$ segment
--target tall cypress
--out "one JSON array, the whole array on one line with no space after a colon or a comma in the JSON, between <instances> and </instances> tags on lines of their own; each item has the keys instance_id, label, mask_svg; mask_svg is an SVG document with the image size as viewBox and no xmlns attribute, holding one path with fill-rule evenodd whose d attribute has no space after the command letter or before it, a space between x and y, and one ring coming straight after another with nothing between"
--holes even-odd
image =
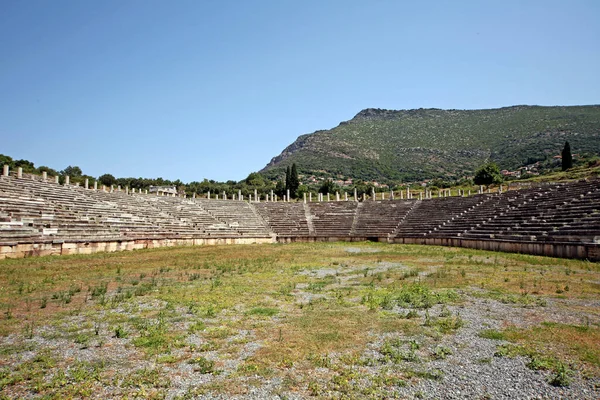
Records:
<instances>
[{"instance_id":1,"label":"tall cypress","mask_svg":"<svg viewBox=\"0 0 600 400\"><path fill-rule=\"evenodd\" d=\"M289 164L286 169L285 185L285 189L291 191L290 185L291 181L291 170Z\"/></svg>"},{"instance_id":2,"label":"tall cypress","mask_svg":"<svg viewBox=\"0 0 600 400\"><path fill-rule=\"evenodd\" d=\"M291 168L290 175L289 187L291 196L296 199L298 189L300 184L296 165L297 164L293 163Z\"/></svg>"},{"instance_id":3,"label":"tall cypress","mask_svg":"<svg viewBox=\"0 0 600 400\"><path fill-rule=\"evenodd\" d=\"M561 154L562 159L561 162L562 170L565 171L571 168L572 168L573 164L571 151L569 143L568 144L568 140L565 144Z\"/></svg>"}]
</instances>

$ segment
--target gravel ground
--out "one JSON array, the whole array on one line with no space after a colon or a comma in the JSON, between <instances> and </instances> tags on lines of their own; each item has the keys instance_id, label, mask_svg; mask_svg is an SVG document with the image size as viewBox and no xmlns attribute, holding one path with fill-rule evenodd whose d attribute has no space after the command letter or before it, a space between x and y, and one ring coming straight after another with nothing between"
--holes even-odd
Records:
<instances>
[{"instance_id":1,"label":"gravel ground","mask_svg":"<svg viewBox=\"0 0 600 400\"><path fill-rule=\"evenodd\" d=\"M507 304L484 297L485 291L476 288L460 292L463 300L459 305L435 306L427 312L435 317L443 313L460 317L464 323L456 332L433 339L429 337L405 337L400 333L374 334L363 355L375 361L374 365L354 365L349 368L362 374L354 388L363 389L368 387L372 378L383 372L402 372L408 370L430 372L433 377L412 377L406 380L406 386L396 385L374 394L373 398L442 399L600 399L600 377L587 378L575 371L569 387L554 387L547 382L552 372L531 370L527 366L529 359L525 357L495 357L498 346L508 342L482 338L478 334L485 329L502 329L507 326L526 327L536 326L543 321L576 324L586 321L593 324L600 324L600 300L579 300L547 299L546 306L525 307L517 304ZM185 360L168 364L158 363L156 358L146 357L131 344L131 338L114 338L104 326L104 332L85 346L75 343L72 338L54 337L62 330L86 323L83 316L65 318L63 325L39 327L32 339L23 339L23 335L12 335L2 339L2 346L25 344L33 349L9 355L2 355L0 359L2 366L14 367L35 357L36 349L49 348L68 364L82 361L93 363L102 361L115 377L111 384L96 385L91 398L121 398L134 392L138 397L145 397L144 392L135 388L127 391L118 383L136 371L159 369L170 384L161 389L167 399L187 398L212 399L299 399L310 397L306 382L313 380L327 384L336 373L332 368L315 368L309 375L293 366L285 371L275 371L272 377L233 375L244 361L255 354L264 345L251 330L241 330L227 339L227 343L239 343L236 352L223 354L220 350L203 351L201 356L218 364L219 374L201 373L187 361L184 349L174 349L171 356ZM406 342L413 340L421 344L417 350L418 360L395 364L385 360L380 350L386 341L396 338ZM334 286L345 285L361 275L363 267L340 267L300 272L319 279L329 276L339 276ZM298 284L292 293L298 304L328 297L327 293L309 293L307 284ZM207 385L225 383L233 376L244 389L241 393L228 393L228 386L204 393L194 390ZM201 335L190 334L185 338L188 345L199 347L208 343ZM0 393L11 398L36 398L35 392L17 391ZM206 321L218 324L234 321L238 316L225 314ZM164 302L156 300L146 304L140 303L138 309L159 309L165 306ZM430 357L435 348L441 346L450 350L443 360ZM292 389L283 382L286 374L297 377L300 384ZM376 272L402 266L392 263L383 263L370 270ZM344 398L341 392L332 392L326 387L322 393L325 397ZM174 323L185 332L189 322L185 318ZM405 314L408 310L397 306L389 312ZM359 390L345 398L361 398L365 395ZM339 361L339 354L329 354L334 363ZM418 310L419 318L424 319L425 311ZM572 312L574 306L581 307L582 311ZM121 313L127 313L125 308L115 310ZM186 309L179 309L178 313L185 315Z\"/></svg>"}]
</instances>

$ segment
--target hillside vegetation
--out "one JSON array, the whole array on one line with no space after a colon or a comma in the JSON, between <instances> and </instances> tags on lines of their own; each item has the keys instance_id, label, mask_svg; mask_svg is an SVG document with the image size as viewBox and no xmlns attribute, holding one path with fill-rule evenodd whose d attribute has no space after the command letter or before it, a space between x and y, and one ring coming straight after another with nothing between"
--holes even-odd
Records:
<instances>
[{"instance_id":1,"label":"hillside vegetation","mask_svg":"<svg viewBox=\"0 0 600 400\"><path fill-rule=\"evenodd\" d=\"M521 106L482 110L450 110L432 109L402 110L364 109L352 119L341 123L335 128L302 135L269 163L261 172L268 177L280 176L287 166L296 163L300 173L334 177L340 176L366 180L417 180L439 177L460 177L473 174L474 170L487 160L495 161L502 169L512 169L558 155L566 140L570 142L574 154L597 154L600 150L600 105L561 107Z\"/></svg>"}]
</instances>

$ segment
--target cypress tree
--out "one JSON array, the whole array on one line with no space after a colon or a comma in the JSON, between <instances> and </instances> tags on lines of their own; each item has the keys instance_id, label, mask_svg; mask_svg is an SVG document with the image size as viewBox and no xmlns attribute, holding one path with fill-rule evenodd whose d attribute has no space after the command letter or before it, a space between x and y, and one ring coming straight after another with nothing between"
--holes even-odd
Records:
<instances>
[{"instance_id":1,"label":"cypress tree","mask_svg":"<svg viewBox=\"0 0 600 400\"><path fill-rule=\"evenodd\" d=\"M291 191L290 185L291 175L291 170L289 164L286 169L285 184L285 189Z\"/></svg>"},{"instance_id":2,"label":"cypress tree","mask_svg":"<svg viewBox=\"0 0 600 400\"><path fill-rule=\"evenodd\" d=\"M573 166L571 150L568 141L565 144L561 154L562 159L561 162L562 170L565 171L569 169Z\"/></svg>"},{"instance_id":3,"label":"cypress tree","mask_svg":"<svg viewBox=\"0 0 600 400\"><path fill-rule=\"evenodd\" d=\"M300 184L296 165L294 162L291 167L289 185L290 193L293 198L296 198L298 189Z\"/></svg>"}]
</instances>

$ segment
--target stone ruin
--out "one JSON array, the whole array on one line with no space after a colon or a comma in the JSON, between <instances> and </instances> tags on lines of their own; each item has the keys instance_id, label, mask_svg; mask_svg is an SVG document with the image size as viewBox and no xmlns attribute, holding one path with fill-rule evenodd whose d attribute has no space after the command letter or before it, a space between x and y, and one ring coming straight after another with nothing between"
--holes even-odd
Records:
<instances>
[{"instance_id":1,"label":"stone ruin","mask_svg":"<svg viewBox=\"0 0 600 400\"><path fill-rule=\"evenodd\" d=\"M434 197L432 192L390 194L378 201L372 193L369 201L359 201L357 194L332 195L305 196L298 202L291 201L287 193L283 202L272 193L262 199L257 192L245 199L240 192L232 199L216 194L208 198L187 198L168 193L150 193L120 188L98 188L98 182L72 185L67 178L64 185L44 174L40 177L23 175L22 170L10 171L5 166L0 177L0 258L56 254L85 254L100 251L114 251L165 246L240 243L260 243L306 241L372 241L445 245L583 259L600 260L600 180L550 184L516 190L500 190L490 194L481 189L475 195L461 191L454 196L446 190Z\"/></svg>"}]
</instances>

